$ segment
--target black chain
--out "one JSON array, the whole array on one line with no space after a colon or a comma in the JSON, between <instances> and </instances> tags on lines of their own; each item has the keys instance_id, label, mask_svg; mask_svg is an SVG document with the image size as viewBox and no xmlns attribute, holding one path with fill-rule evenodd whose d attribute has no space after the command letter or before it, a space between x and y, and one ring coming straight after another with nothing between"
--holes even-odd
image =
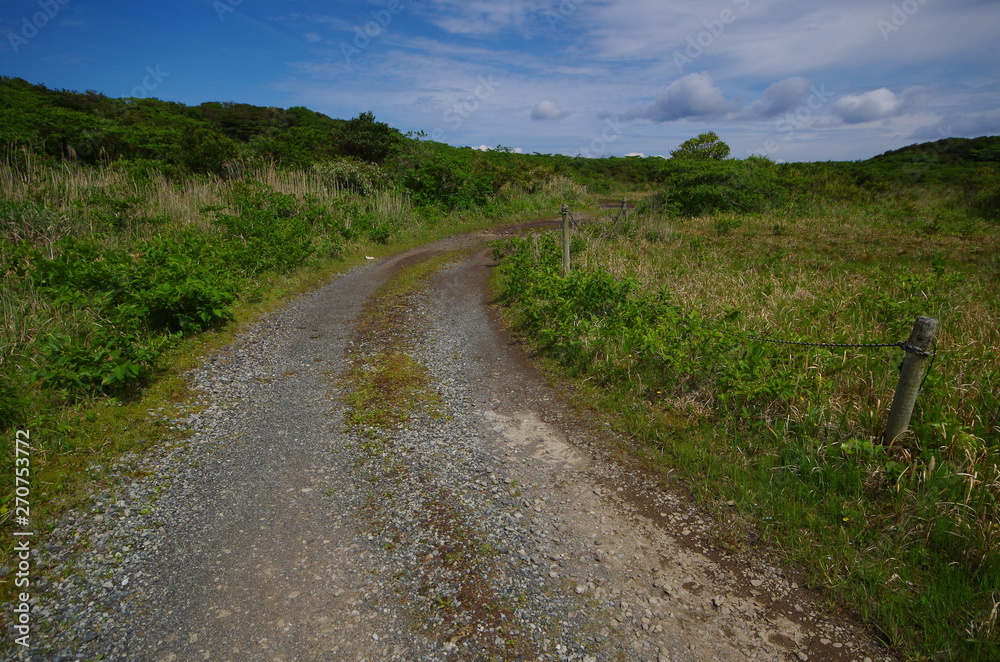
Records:
<instances>
[{"instance_id":1,"label":"black chain","mask_svg":"<svg viewBox=\"0 0 1000 662\"><path fill-rule=\"evenodd\" d=\"M899 348L906 352L925 357L929 356L936 357L936 341L934 345L934 352L928 352L925 348L921 348L904 341L892 343L821 343L772 339L755 336L746 336L723 332L719 332L725 335L763 342L800 346L835 348L885 348L894 347ZM579 228L578 223L571 212L567 211L572 225Z\"/></svg>"},{"instance_id":2,"label":"black chain","mask_svg":"<svg viewBox=\"0 0 1000 662\"><path fill-rule=\"evenodd\" d=\"M932 338L932 351L928 352L926 349L915 346L905 341L894 343L866 343L862 344L844 343L819 343L796 341L780 340L751 336L740 336L732 333L720 332L725 335L770 343L802 346L840 348L879 348L898 347L906 352L926 357L930 355L931 359L919 388L922 389L933 367L937 352L937 341Z\"/></svg>"},{"instance_id":3,"label":"black chain","mask_svg":"<svg viewBox=\"0 0 1000 662\"><path fill-rule=\"evenodd\" d=\"M737 334L719 331L719 333L732 337L763 342L800 346L835 348L882 348L895 347L920 356L932 356L936 351L932 353L923 348L915 346L906 341L891 343L824 343L784 340Z\"/></svg>"},{"instance_id":4,"label":"black chain","mask_svg":"<svg viewBox=\"0 0 1000 662\"><path fill-rule=\"evenodd\" d=\"M841 348L882 348L895 347L905 350L903 351L923 356L930 356L931 354L924 349L913 345L905 341L890 343L823 343L781 340L752 336L745 336L746 339L779 344L816 347Z\"/></svg>"}]
</instances>

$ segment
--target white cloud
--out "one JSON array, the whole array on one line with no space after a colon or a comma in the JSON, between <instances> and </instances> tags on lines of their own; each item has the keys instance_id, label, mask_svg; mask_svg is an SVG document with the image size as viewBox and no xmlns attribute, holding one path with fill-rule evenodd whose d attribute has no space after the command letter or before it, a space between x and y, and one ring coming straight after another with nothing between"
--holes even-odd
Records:
<instances>
[{"instance_id":1,"label":"white cloud","mask_svg":"<svg viewBox=\"0 0 1000 662\"><path fill-rule=\"evenodd\" d=\"M748 121L766 120L797 111L808 104L810 118L826 101L828 93L822 88L818 89L805 77L791 77L772 84L763 91L762 97L743 107L734 101L728 100L706 71L695 74L690 74L674 81L663 90L652 105L634 109L623 115L623 119L648 119L655 122L667 122L679 120Z\"/></svg>"},{"instance_id":2,"label":"white cloud","mask_svg":"<svg viewBox=\"0 0 1000 662\"><path fill-rule=\"evenodd\" d=\"M843 122L849 124L857 124L896 117L905 113L913 107L922 94L921 89L916 87L905 90L898 95L885 87L856 95L852 94L844 95L834 103L832 109L834 114Z\"/></svg>"},{"instance_id":3,"label":"white cloud","mask_svg":"<svg viewBox=\"0 0 1000 662\"><path fill-rule=\"evenodd\" d=\"M1000 132L993 109L1000 108L1000 87L992 73L993 56L983 56L988 21L983 20L994 0L954 0L953 6L927 2L885 41L875 22L891 14L891 7L858 0L832 0L817 6L777 0L725 0L714 5L700 0L572 0L573 9L554 30L545 14L563 0L505 1L430 0L406 6L406 16L349 66L334 49L323 61L301 69L297 89L312 99L323 99L322 111L346 118L371 107L380 119L406 129L444 130L443 141L461 145L523 144L527 150L557 153L661 153L701 130L727 130L734 152L767 151L762 145L780 142L779 158L861 158L903 145L910 136L939 137L938 130L971 136ZM688 49L691 37L703 48L679 79L672 53ZM475 95L484 74L500 84L487 99ZM335 45L338 38L309 23L298 26L299 35L314 30ZM588 147L603 140L609 143L600 151ZM922 88L907 88L914 80L927 84ZM734 12L720 24L723 8ZM617 128L613 132L604 121L612 118Z\"/></svg>"},{"instance_id":4,"label":"white cloud","mask_svg":"<svg viewBox=\"0 0 1000 662\"><path fill-rule=\"evenodd\" d=\"M424 10L429 20L442 29L451 33L470 36L491 35L510 29L521 31L538 23L540 8L537 3L520 0L432 0Z\"/></svg>"},{"instance_id":5,"label":"white cloud","mask_svg":"<svg viewBox=\"0 0 1000 662\"><path fill-rule=\"evenodd\" d=\"M566 117L569 113L562 111L556 103L547 99L540 102L534 106L531 112L531 119L536 120L560 120Z\"/></svg>"},{"instance_id":6,"label":"white cloud","mask_svg":"<svg viewBox=\"0 0 1000 662\"><path fill-rule=\"evenodd\" d=\"M310 32L303 35L308 43L316 43L322 40L321 36L315 32Z\"/></svg>"},{"instance_id":7,"label":"white cloud","mask_svg":"<svg viewBox=\"0 0 1000 662\"><path fill-rule=\"evenodd\" d=\"M766 88L763 93L763 99L755 101L738 113L738 119L763 119L772 118L796 110L802 103L803 98L810 92L812 86L809 80L803 77L791 77L775 83Z\"/></svg>"},{"instance_id":8,"label":"white cloud","mask_svg":"<svg viewBox=\"0 0 1000 662\"><path fill-rule=\"evenodd\" d=\"M784 0L738 0L710 3L700 0L609 0L600 3L580 2L577 14L583 19L590 37L587 49L595 60L665 62L676 72L672 57L677 53L694 59L699 69L709 69L720 78L749 75L772 77L807 75L814 80L823 80L816 72L858 67L910 67L946 61L978 65L995 52L997 7L995 0L952 0L948 2L918 2L919 10L906 12L905 22L892 15L904 2L857 0L832 0L821 3L795 3ZM879 24L894 20L901 25L885 40Z\"/></svg>"},{"instance_id":9,"label":"white cloud","mask_svg":"<svg viewBox=\"0 0 1000 662\"><path fill-rule=\"evenodd\" d=\"M858 95L849 94L843 96L834 103L833 109L836 115L844 122L850 124L864 123L897 115L902 106L902 102L897 95L885 87Z\"/></svg>"},{"instance_id":10,"label":"white cloud","mask_svg":"<svg viewBox=\"0 0 1000 662\"><path fill-rule=\"evenodd\" d=\"M809 80L803 77L792 77L773 84L764 91L763 95L766 100L765 106L760 114L765 117L772 117L791 110L800 104L802 99L811 88Z\"/></svg>"},{"instance_id":11,"label":"white cloud","mask_svg":"<svg viewBox=\"0 0 1000 662\"><path fill-rule=\"evenodd\" d=\"M942 118L938 122L920 127L910 137L911 139L922 140L936 140L947 137L966 137L970 138L988 135L1000 135L1000 108L988 111L971 113L954 113Z\"/></svg>"},{"instance_id":12,"label":"white cloud","mask_svg":"<svg viewBox=\"0 0 1000 662\"><path fill-rule=\"evenodd\" d=\"M664 89L650 106L633 109L624 115L623 119L648 119L655 122L667 122L681 119L722 117L735 110L735 104L725 99L720 89L715 86L710 75L706 72L687 74L674 81Z\"/></svg>"}]
</instances>

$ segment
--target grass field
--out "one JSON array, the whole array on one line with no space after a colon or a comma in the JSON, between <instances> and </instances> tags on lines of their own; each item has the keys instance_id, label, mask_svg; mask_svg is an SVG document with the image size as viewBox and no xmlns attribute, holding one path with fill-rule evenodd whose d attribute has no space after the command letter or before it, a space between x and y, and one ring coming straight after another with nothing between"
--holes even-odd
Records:
<instances>
[{"instance_id":1,"label":"grass field","mask_svg":"<svg viewBox=\"0 0 1000 662\"><path fill-rule=\"evenodd\" d=\"M1000 509L1000 232L996 223L946 211L947 201L902 197L837 205L826 195L821 204L756 214L718 213L689 217L647 211L582 227L575 238L573 270L567 279L559 276L560 249L555 235L516 239L497 246L497 255L504 255L498 287L522 328L544 353L570 370L591 403L615 413L619 425L640 440L632 450L662 474L682 481L732 529L722 537L737 546L759 534L836 600L844 600L908 659L994 660L1000 658ZM940 320L936 355L919 397L910 432L884 445L880 442L903 354L898 348L822 348L759 342L750 337L821 343L891 343L906 340L918 314ZM735 516L721 504L736 502Z\"/></svg>"}]
</instances>

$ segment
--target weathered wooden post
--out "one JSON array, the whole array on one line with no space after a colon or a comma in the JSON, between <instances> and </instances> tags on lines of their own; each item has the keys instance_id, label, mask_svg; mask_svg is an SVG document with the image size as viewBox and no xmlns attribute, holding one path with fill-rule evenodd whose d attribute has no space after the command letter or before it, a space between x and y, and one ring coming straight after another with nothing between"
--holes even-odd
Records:
<instances>
[{"instance_id":1,"label":"weathered wooden post","mask_svg":"<svg viewBox=\"0 0 1000 662\"><path fill-rule=\"evenodd\" d=\"M627 200L624 196L621 203L621 211L620 220L623 221L627 220Z\"/></svg>"},{"instance_id":2,"label":"weathered wooden post","mask_svg":"<svg viewBox=\"0 0 1000 662\"><path fill-rule=\"evenodd\" d=\"M569 205L563 204L561 209L562 219L563 260L562 269L562 275L565 276L570 272L570 237L569 214Z\"/></svg>"},{"instance_id":3,"label":"weathered wooden post","mask_svg":"<svg viewBox=\"0 0 1000 662\"><path fill-rule=\"evenodd\" d=\"M891 443L908 429L917 395L927 371L930 354L927 350L930 346L938 329L938 319L922 316L917 318L910 336L904 348L906 352L901 368L898 384L895 392L883 438L883 443Z\"/></svg>"}]
</instances>

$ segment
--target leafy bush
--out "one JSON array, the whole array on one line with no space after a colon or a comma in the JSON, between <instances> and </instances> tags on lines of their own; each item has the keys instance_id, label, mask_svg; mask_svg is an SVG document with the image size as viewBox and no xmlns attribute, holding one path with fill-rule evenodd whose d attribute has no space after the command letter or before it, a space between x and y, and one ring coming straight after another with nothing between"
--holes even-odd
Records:
<instances>
[{"instance_id":1,"label":"leafy bush","mask_svg":"<svg viewBox=\"0 0 1000 662\"><path fill-rule=\"evenodd\" d=\"M492 179L475 169L473 150L467 150L468 153L450 153L436 152L426 158L418 159L406 176L405 185L413 194L414 201L420 205L436 206L445 209L471 209L487 205L490 201L493 185Z\"/></svg>"},{"instance_id":2,"label":"leafy bush","mask_svg":"<svg viewBox=\"0 0 1000 662\"><path fill-rule=\"evenodd\" d=\"M30 256L31 274L38 291L62 307L90 316L92 323L50 334L42 341L36 376L45 387L71 397L97 392L122 393L151 372L164 343L175 333L193 334L232 319L231 305L240 287L228 278L226 249L196 230L185 230L137 243L133 252L104 246L96 237L66 238L54 244L52 258L36 250Z\"/></svg>"},{"instance_id":3,"label":"leafy bush","mask_svg":"<svg viewBox=\"0 0 1000 662\"><path fill-rule=\"evenodd\" d=\"M86 216L96 227L116 231L121 231L131 226L138 220L139 206L142 201L140 197L134 195L120 196L111 191L100 188L89 190L85 199L74 201L74 205L81 216Z\"/></svg>"},{"instance_id":4,"label":"leafy bush","mask_svg":"<svg viewBox=\"0 0 1000 662\"><path fill-rule=\"evenodd\" d=\"M694 138L688 139L675 150L670 152L673 159L726 159L730 153L730 147L721 140L715 132L706 132Z\"/></svg>"},{"instance_id":5,"label":"leafy bush","mask_svg":"<svg viewBox=\"0 0 1000 662\"><path fill-rule=\"evenodd\" d=\"M82 237L67 237L53 244L51 258L46 258L41 251L35 250L31 258L34 268L34 281L41 289L59 298L69 292L103 292L111 296L114 303L125 301L135 261L125 250L107 248L97 236Z\"/></svg>"},{"instance_id":6,"label":"leafy bush","mask_svg":"<svg viewBox=\"0 0 1000 662\"><path fill-rule=\"evenodd\" d=\"M332 190L337 191L348 190L363 196L369 196L377 191L386 189L390 187L391 182L387 174L376 164L352 160L341 159L330 161L324 161L313 164L312 169Z\"/></svg>"},{"instance_id":7,"label":"leafy bush","mask_svg":"<svg viewBox=\"0 0 1000 662\"><path fill-rule=\"evenodd\" d=\"M16 426L25 424L26 413L30 407L31 401L24 393L21 384L15 382L16 375L8 373L0 373L0 431L8 430Z\"/></svg>"},{"instance_id":8,"label":"leafy bush","mask_svg":"<svg viewBox=\"0 0 1000 662\"><path fill-rule=\"evenodd\" d=\"M343 125L340 132L338 149L340 153L348 157L368 162L381 164L400 150L404 142L404 137L399 131L382 122L377 122L373 114L369 111L347 121Z\"/></svg>"},{"instance_id":9,"label":"leafy bush","mask_svg":"<svg viewBox=\"0 0 1000 662\"><path fill-rule=\"evenodd\" d=\"M151 331L190 334L218 326L233 318L230 307L240 287L225 275L226 252L224 246L214 246L208 237L200 233L188 231L144 242L138 248L144 253L131 284L132 301L140 308Z\"/></svg>"},{"instance_id":10,"label":"leafy bush","mask_svg":"<svg viewBox=\"0 0 1000 662\"><path fill-rule=\"evenodd\" d=\"M736 160L700 159L688 158L671 160L669 172L664 182L665 190L644 200L641 208L671 215L696 216L717 212L759 213L779 206L786 199L787 189L782 182L779 169L774 163L763 157L751 157L741 161Z\"/></svg>"},{"instance_id":11,"label":"leafy bush","mask_svg":"<svg viewBox=\"0 0 1000 662\"><path fill-rule=\"evenodd\" d=\"M536 335L544 348L567 366L595 377L601 383L611 384L638 380L647 391L676 394L697 390L716 402L720 412L755 408L762 411L774 410L793 398L790 360L772 345L741 345L739 332L724 330L726 320L713 320L675 304L668 289L644 293L633 278L617 278L604 270L576 269L564 278L559 275L558 260L560 249L552 233L536 240L518 239L507 241L497 254L508 254L500 268L504 299L516 303L525 329Z\"/></svg>"},{"instance_id":12,"label":"leafy bush","mask_svg":"<svg viewBox=\"0 0 1000 662\"><path fill-rule=\"evenodd\" d=\"M39 366L33 375L46 387L71 398L98 392L113 394L123 393L135 387L134 382L147 377L154 366L164 339L151 343L148 338L136 330L125 319L123 326L127 328L100 327L91 337L75 338L62 334L49 336L42 345Z\"/></svg>"},{"instance_id":13,"label":"leafy bush","mask_svg":"<svg viewBox=\"0 0 1000 662\"><path fill-rule=\"evenodd\" d=\"M243 245L243 249L233 251L232 257L238 260L246 275L251 276L270 270L285 272L300 265L313 252L310 219L301 213L299 202L295 196L274 191L270 186L253 181L237 182L227 194L228 208L237 213L225 213L216 208L214 223L226 229L230 239Z\"/></svg>"},{"instance_id":14,"label":"leafy bush","mask_svg":"<svg viewBox=\"0 0 1000 662\"><path fill-rule=\"evenodd\" d=\"M994 221L1000 220L1000 169L983 167L976 173L975 182L977 190L974 195L973 204L977 211L983 218Z\"/></svg>"}]
</instances>

